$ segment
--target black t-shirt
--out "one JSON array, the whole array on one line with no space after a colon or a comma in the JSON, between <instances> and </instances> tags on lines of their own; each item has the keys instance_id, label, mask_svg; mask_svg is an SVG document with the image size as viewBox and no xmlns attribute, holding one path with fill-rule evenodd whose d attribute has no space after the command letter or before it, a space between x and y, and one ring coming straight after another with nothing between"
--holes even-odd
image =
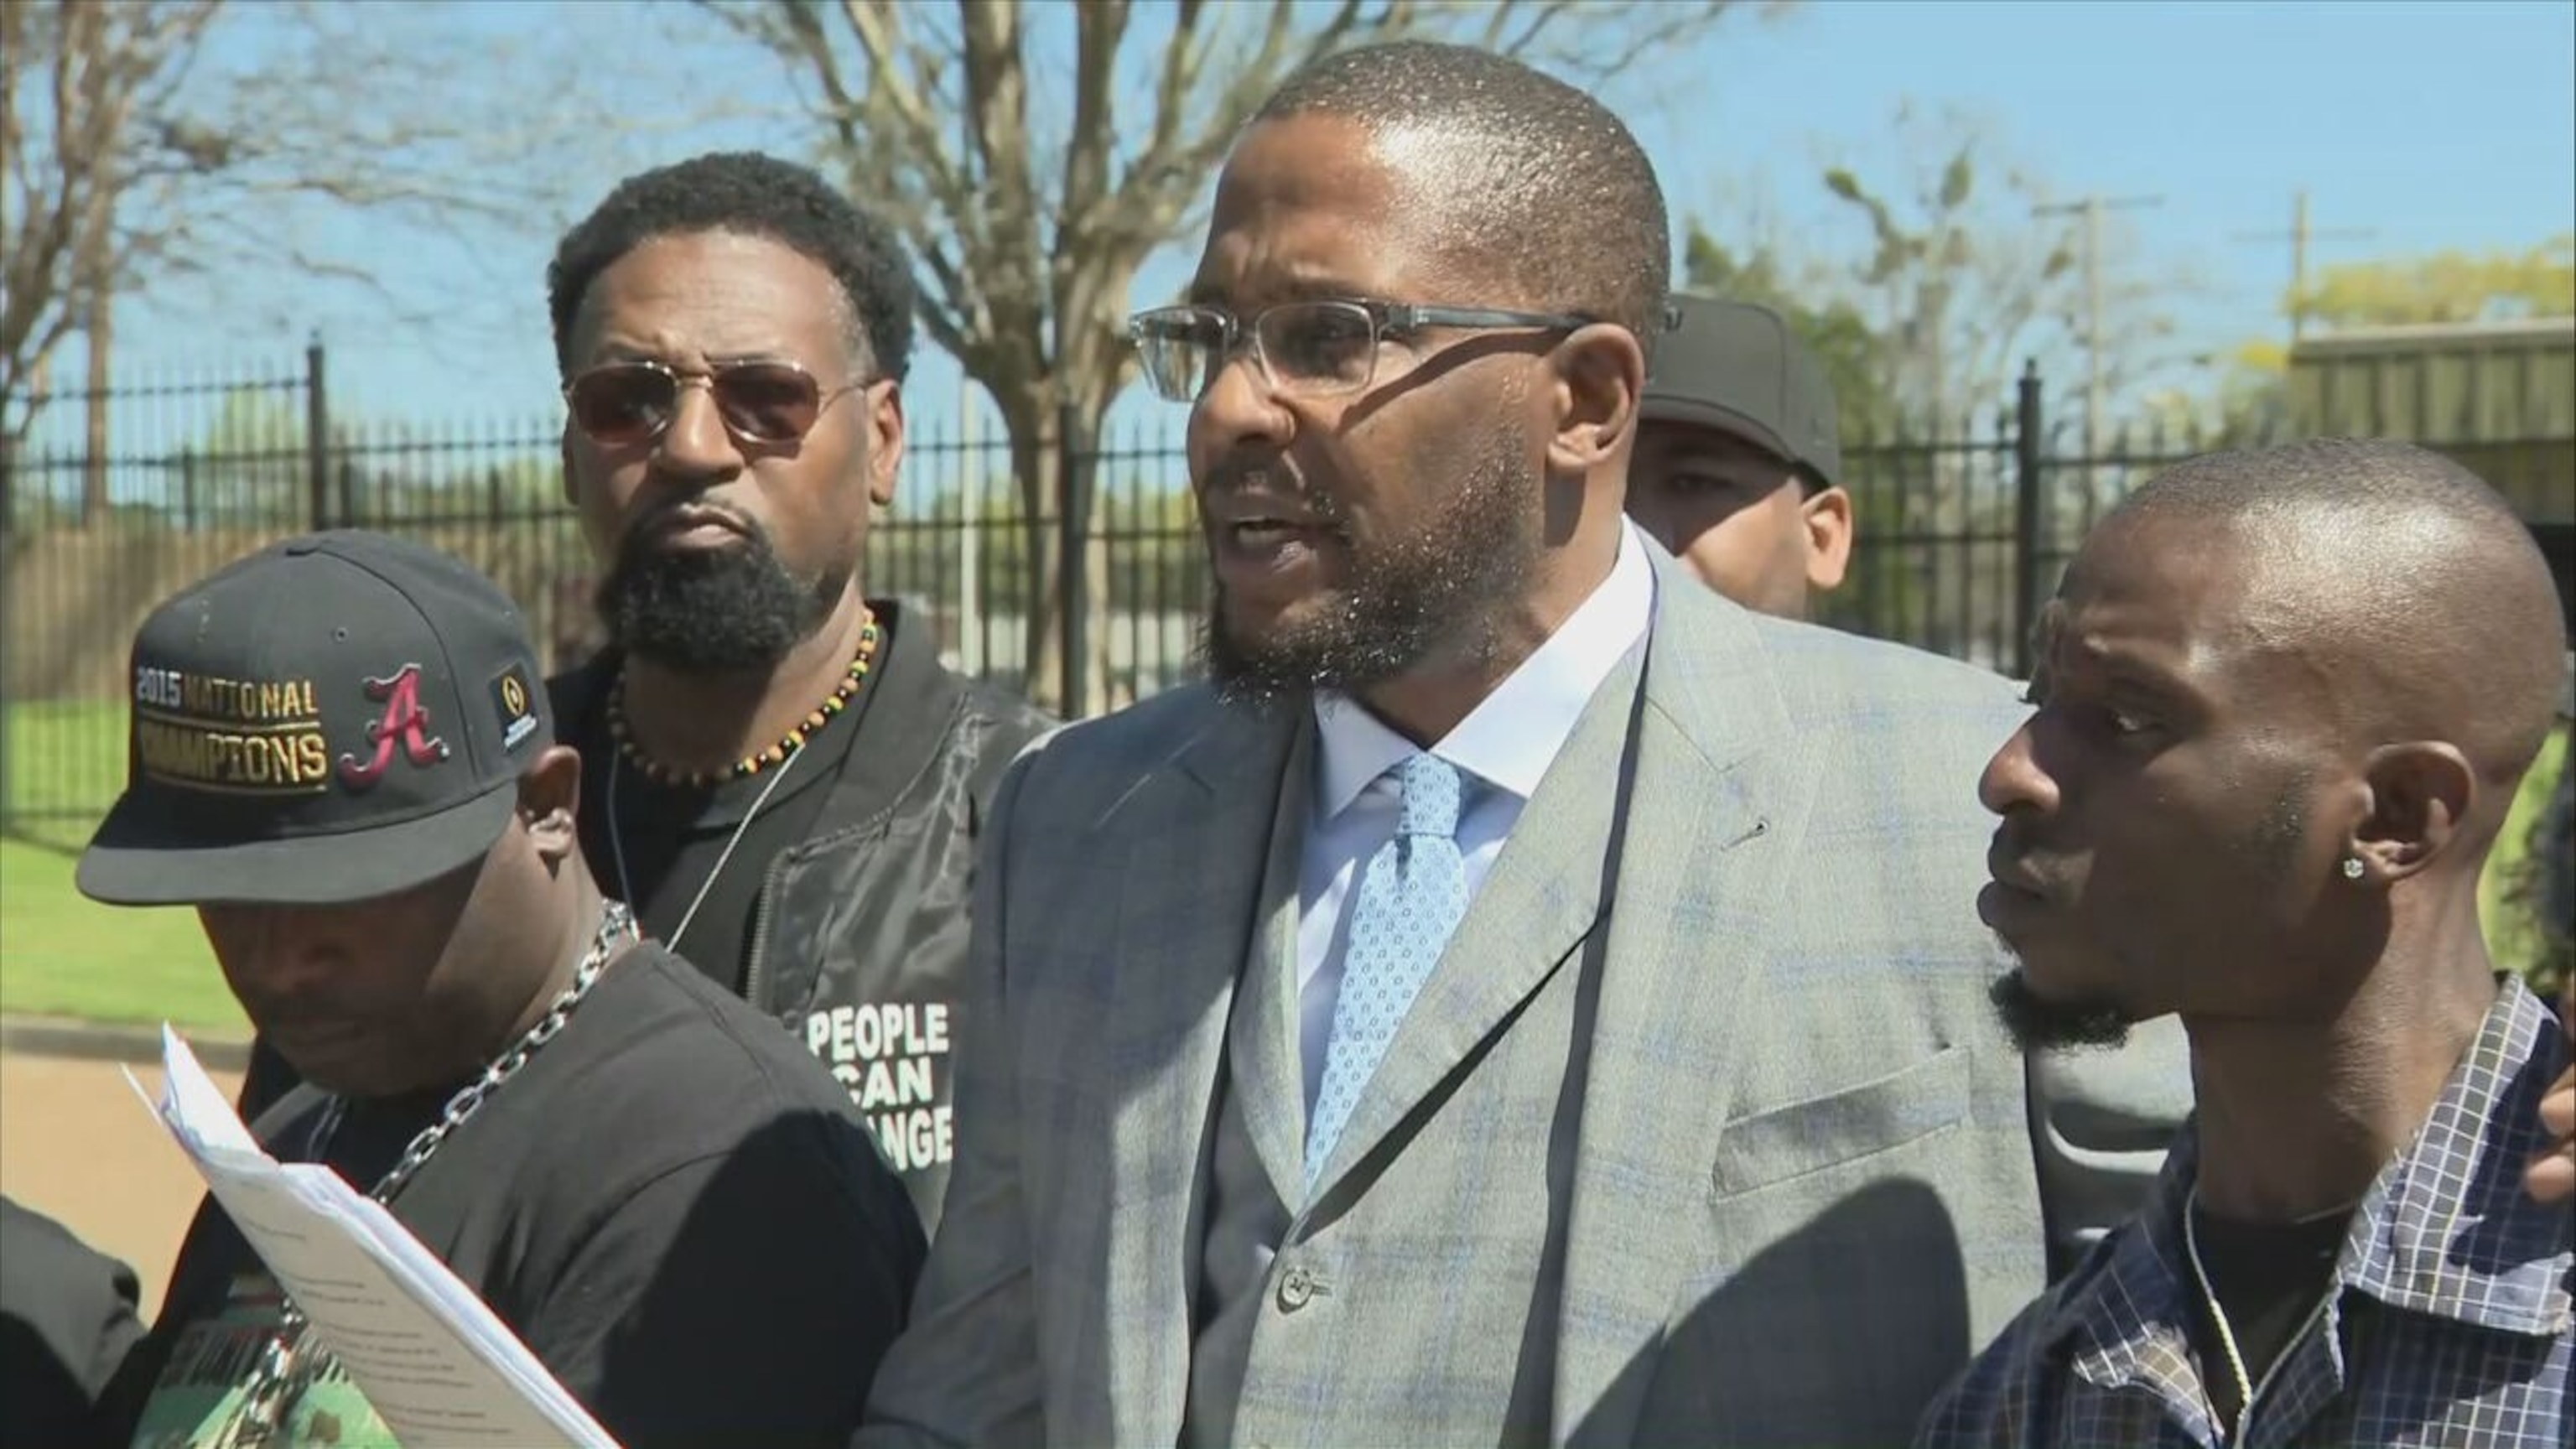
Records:
<instances>
[{"instance_id":1,"label":"black t-shirt","mask_svg":"<svg viewBox=\"0 0 2576 1449\"><path fill-rule=\"evenodd\" d=\"M2329 1283L2351 1220L2349 1211L2295 1224L2255 1224L2213 1217L2195 1204L2189 1205L2200 1263L2217 1295L2249 1379L2257 1386L2309 1321ZM2212 1403L2232 1437L2245 1405L2206 1297L2196 1282L2185 1286L2194 1305L2193 1336Z\"/></svg>"},{"instance_id":2,"label":"black t-shirt","mask_svg":"<svg viewBox=\"0 0 2576 1449\"><path fill-rule=\"evenodd\" d=\"M756 926L757 901L770 865L782 851L810 837L852 748L875 688L872 678L787 763L705 789L658 784L624 761L606 723L606 691L584 718L563 725L585 763L580 828L584 854L603 893L628 900L648 937L670 945L720 985L741 996ZM891 620L883 621L878 657L890 646ZM689 909L703 887L705 898L692 917ZM686 935L673 942L685 917Z\"/></svg>"},{"instance_id":3,"label":"black t-shirt","mask_svg":"<svg viewBox=\"0 0 2576 1449\"><path fill-rule=\"evenodd\" d=\"M392 1212L477 1292L621 1444L841 1444L857 1426L877 1363L903 1324L925 1247L916 1215L839 1086L796 1042L678 958L646 944L612 964L556 1037L448 1138L391 1203ZM127 1376L137 1443L171 1443L225 1410L277 1315L276 1289L220 1208L209 1200L190 1229L145 1369ZM335 1105L310 1085L294 1088L254 1129L280 1161L326 1161L361 1191L371 1190L450 1093ZM365 1443L373 1416L346 1380L327 1374L295 1412L306 1434Z\"/></svg>"}]
</instances>

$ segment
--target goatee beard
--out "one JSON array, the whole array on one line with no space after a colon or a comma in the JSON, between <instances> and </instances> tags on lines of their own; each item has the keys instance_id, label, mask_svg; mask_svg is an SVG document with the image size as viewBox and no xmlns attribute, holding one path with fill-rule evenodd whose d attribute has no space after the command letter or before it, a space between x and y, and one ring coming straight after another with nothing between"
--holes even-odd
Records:
<instances>
[{"instance_id":1,"label":"goatee beard","mask_svg":"<svg viewBox=\"0 0 2576 1449\"><path fill-rule=\"evenodd\" d=\"M2114 1048L2124 1045L2134 1021L2127 1011L2103 999L2062 1001L2046 998L2033 989L2023 969L2017 966L1991 983L1988 998L2009 1037L2025 1052L2091 1047Z\"/></svg>"},{"instance_id":2,"label":"goatee beard","mask_svg":"<svg viewBox=\"0 0 2576 1449\"><path fill-rule=\"evenodd\" d=\"M1461 664L1485 663L1500 651L1500 641L1489 621L1477 617L1445 618L1418 612L1409 600L1366 596L1357 589L1337 602L1331 614L1250 645L1238 639L1228 627L1222 586L1215 592L1201 630L1199 660L1222 701L1256 707L1317 690L1353 694L1401 676L1434 658L1452 659Z\"/></svg>"},{"instance_id":3,"label":"goatee beard","mask_svg":"<svg viewBox=\"0 0 2576 1449\"><path fill-rule=\"evenodd\" d=\"M1352 577L1312 616L1273 628L1266 637L1246 638L1229 624L1224 588L1214 588L1200 638L1200 660L1221 700L1257 705L1316 690L1354 694L1438 662L1470 668L1492 663L1506 647L1501 630L1513 607L1529 596L1541 554L1539 478L1533 477L1509 438L1496 436L1433 517L1420 520L1407 536L1361 546L1349 543ZM1317 514L1334 517L1328 504L1317 499Z\"/></svg>"},{"instance_id":4,"label":"goatee beard","mask_svg":"<svg viewBox=\"0 0 2576 1449\"><path fill-rule=\"evenodd\" d=\"M744 543L707 550L673 550L652 548L641 533L630 533L612 570L600 584L595 606L614 643L628 653L685 673L733 673L772 668L823 623L839 584L827 581L800 582L788 571L760 526L744 519Z\"/></svg>"}]
</instances>

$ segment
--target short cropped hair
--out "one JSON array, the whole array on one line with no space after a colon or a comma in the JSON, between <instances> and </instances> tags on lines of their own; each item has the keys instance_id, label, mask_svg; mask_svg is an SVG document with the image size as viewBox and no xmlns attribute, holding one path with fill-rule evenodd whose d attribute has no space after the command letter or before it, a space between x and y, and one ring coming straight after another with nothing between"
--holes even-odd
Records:
<instances>
[{"instance_id":1,"label":"short cropped hair","mask_svg":"<svg viewBox=\"0 0 2576 1449\"><path fill-rule=\"evenodd\" d=\"M2548 565L2528 527L2501 494L2459 462L2423 446L2395 440L2326 438L2266 449L2212 453L2187 460L2140 486L2104 521L2105 528L2136 520L2171 520L2224 527L2242 542L2241 570L2273 603L2284 624L2327 642L2343 658L2339 679L2413 727L2454 737L2490 775L2516 775L2529 766L2553 720L2566 666L2563 609Z\"/></svg>"},{"instance_id":2,"label":"short cropped hair","mask_svg":"<svg viewBox=\"0 0 2576 1449\"><path fill-rule=\"evenodd\" d=\"M601 272L644 243L666 236L719 232L773 240L817 262L834 277L846 303L853 351L880 376L901 380L908 370L914 335L915 284L903 246L890 228L806 167L753 151L706 154L627 178L560 240L546 275L558 368L570 370L570 331L588 290Z\"/></svg>"},{"instance_id":3,"label":"short cropped hair","mask_svg":"<svg viewBox=\"0 0 2576 1449\"><path fill-rule=\"evenodd\" d=\"M2328 437L2261 449L2215 452L2187 459L2137 487L2122 504L2121 511L2231 519L2322 506L2357 524L2388 523L2396 515L2427 511L2478 525L2521 530L2520 520L2499 492L2460 463L2421 445L2395 440Z\"/></svg>"},{"instance_id":4,"label":"short cropped hair","mask_svg":"<svg viewBox=\"0 0 2576 1449\"><path fill-rule=\"evenodd\" d=\"M1292 75L1254 117L1253 124L1309 113L1347 117L1377 134L1409 130L1456 142L1443 161L1444 215L1436 224L1453 250L1504 270L1505 280L1548 308L1623 325L1649 353L1666 326L1672 260L1667 209L1654 169L1628 127L1591 96L1513 59L1469 46L1423 41L1399 41L1347 50L1319 59Z\"/></svg>"}]
</instances>

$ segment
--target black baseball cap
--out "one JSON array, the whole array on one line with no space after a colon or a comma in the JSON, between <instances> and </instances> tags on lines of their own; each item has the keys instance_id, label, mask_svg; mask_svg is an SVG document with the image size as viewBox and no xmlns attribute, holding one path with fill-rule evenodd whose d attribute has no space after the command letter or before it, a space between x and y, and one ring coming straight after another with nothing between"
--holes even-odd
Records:
<instances>
[{"instance_id":1,"label":"black baseball cap","mask_svg":"<svg viewBox=\"0 0 2576 1449\"><path fill-rule=\"evenodd\" d=\"M1640 413L1645 421L1690 424L1737 436L1788 463L1805 466L1830 487L1841 483L1837 404L1821 362L1778 312L1758 304L1681 295L1673 297L1673 326L1658 342Z\"/></svg>"},{"instance_id":2,"label":"black baseball cap","mask_svg":"<svg viewBox=\"0 0 2576 1449\"><path fill-rule=\"evenodd\" d=\"M138 630L130 661L129 783L79 861L75 879L83 894L111 904L338 904L414 887L476 860L499 840L515 807L521 772L554 739L551 718L521 612L493 583L461 561L416 543L347 529L292 538L237 561L161 604Z\"/></svg>"}]
</instances>

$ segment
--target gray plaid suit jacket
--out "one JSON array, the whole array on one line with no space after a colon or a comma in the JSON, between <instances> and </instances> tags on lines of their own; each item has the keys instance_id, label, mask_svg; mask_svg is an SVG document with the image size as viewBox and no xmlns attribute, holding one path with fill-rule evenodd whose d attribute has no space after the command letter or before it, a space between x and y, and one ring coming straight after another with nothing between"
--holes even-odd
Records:
<instances>
[{"instance_id":1,"label":"gray plaid suit jacket","mask_svg":"<svg viewBox=\"0 0 2576 1449\"><path fill-rule=\"evenodd\" d=\"M1690 583L1658 552L1659 597L1624 858L1606 916L1600 883L1639 661L1612 674L1544 780L1369 1086L1311 1199L1300 1187L1298 1095L1244 1093L1246 1128L1296 1219L1278 1255L1234 1423L1238 1443L1903 1444L1929 1398L2043 1286L2043 1244L2021 1058L1993 1023L1983 993L2004 962L1972 911L1990 822L1973 799L1978 770L2020 716L2003 680L1924 653L1751 614ZM1294 971L1295 861L1303 833L1311 710L1231 708L1190 687L1040 741L1008 776L987 831L974 942L987 1000L961 1050L955 1171L914 1316L878 1377L863 1444L1173 1445L1183 1425L1228 1024L1260 973ZM1274 1005L1249 1035L1259 1053L1294 1062L1294 1013Z\"/></svg>"}]
</instances>

